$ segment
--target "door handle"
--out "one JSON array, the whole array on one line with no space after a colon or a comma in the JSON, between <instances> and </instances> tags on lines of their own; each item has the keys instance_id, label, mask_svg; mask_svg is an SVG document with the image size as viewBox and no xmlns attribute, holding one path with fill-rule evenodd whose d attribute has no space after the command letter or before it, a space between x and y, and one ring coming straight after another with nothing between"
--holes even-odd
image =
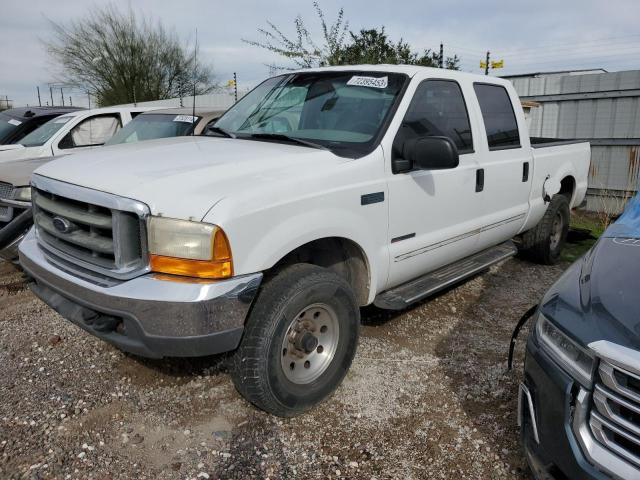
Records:
<instances>
[{"instance_id":1,"label":"door handle","mask_svg":"<svg viewBox=\"0 0 640 480\"><path fill-rule=\"evenodd\" d=\"M476 187L474 191L479 192L483 191L484 187L484 169L480 169L476 170Z\"/></svg>"},{"instance_id":2,"label":"door handle","mask_svg":"<svg viewBox=\"0 0 640 480\"><path fill-rule=\"evenodd\" d=\"M523 167L522 182L527 182L529 178L529 162L524 162Z\"/></svg>"}]
</instances>

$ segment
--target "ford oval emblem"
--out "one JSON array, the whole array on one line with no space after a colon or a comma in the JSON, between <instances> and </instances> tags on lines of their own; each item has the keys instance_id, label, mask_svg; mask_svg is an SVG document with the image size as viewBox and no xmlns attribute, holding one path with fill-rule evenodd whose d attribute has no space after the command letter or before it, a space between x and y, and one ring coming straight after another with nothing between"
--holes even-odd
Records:
<instances>
[{"instance_id":1,"label":"ford oval emblem","mask_svg":"<svg viewBox=\"0 0 640 480\"><path fill-rule=\"evenodd\" d=\"M67 219L57 216L52 219L53 225L55 229L61 233L69 233L75 230L75 225Z\"/></svg>"}]
</instances>

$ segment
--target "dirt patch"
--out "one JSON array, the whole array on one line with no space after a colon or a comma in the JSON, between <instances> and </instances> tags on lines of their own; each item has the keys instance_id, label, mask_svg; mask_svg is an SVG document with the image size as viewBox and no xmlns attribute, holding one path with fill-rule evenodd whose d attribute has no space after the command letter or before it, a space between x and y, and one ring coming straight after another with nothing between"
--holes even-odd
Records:
<instances>
[{"instance_id":1,"label":"dirt patch","mask_svg":"<svg viewBox=\"0 0 640 480\"><path fill-rule=\"evenodd\" d=\"M223 356L192 360L144 360L123 353L66 322L22 286L20 273L0 263L0 361L4 367L0 382L0 478L125 478L158 479L189 478L396 478L530 478L519 447L516 420L517 386L523 366L523 340L517 348L514 373L505 372L508 343L515 322L546 290L566 266L542 268L514 258L460 286L404 312L385 312L372 308L364 309L361 341L353 367L333 397L309 413L294 419L278 419L257 410L238 396L225 369ZM1 288L18 282L21 288Z\"/></svg>"}]
</instances>

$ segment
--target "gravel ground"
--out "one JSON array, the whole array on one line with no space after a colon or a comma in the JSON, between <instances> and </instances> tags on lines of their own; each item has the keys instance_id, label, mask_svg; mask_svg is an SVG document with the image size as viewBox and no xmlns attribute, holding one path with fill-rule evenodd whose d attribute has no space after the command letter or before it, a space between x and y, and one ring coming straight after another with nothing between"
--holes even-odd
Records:
<instances>
[{"instance_id":1,"label":"gravel ground","mask_svg":"<svg viewBox=\"0 0 640 480\"><path fill-rule=\"evenodd\" d=\"M515 321L541 296L567 265L545 268L513 258L466 283L400 314L371 309L363 311L363 328L357 357L341 388L323 405L298 418L284 420L262 413L246 403L234 389L221 357L185 360L150 361L127 355L69 324L32 295L9 264L0 264L0 419L0 478L188 479L193 478L400 478L404 479L441 478L530 478L519 444L516 423L517 385L522 373L525 331L520 335L514 373L505 372L508 343Z\"/></svg>"}]
</instances>

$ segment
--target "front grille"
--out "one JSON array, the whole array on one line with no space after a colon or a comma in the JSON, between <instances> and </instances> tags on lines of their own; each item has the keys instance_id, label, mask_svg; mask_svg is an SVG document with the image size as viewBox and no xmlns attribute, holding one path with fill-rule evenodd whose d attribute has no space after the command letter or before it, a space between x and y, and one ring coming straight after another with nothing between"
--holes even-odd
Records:
<instances>
[{"instance_id":1,"label":"front grille","mask_svg":"<svg viewBox=\"0 0 640 480\"><path fill-rule=\"evenodd\" d=\"M13 191L14 189L13 185L4 182L0 182L0 199L11 199L13 195ZM12 219L13 215L13 208L5 205L0 205L0 222L8 222Z\"/></svg>"},{"instance_id":2,"label":"front grille","mask_svg":"<svg viewBox=\"0 0 640 480\"><path fill-rule=\"evenodd\" d=\"M589 423L595 438L609 450L636 466L640 468L640 377L616 365L601 360L593 396L593 408L591 412Z\"/></svg>"},{"instance_id":3,"label":"front grille","mask_svg":"<svg viewBox=\"0 0 640 480\"><path fill-rule=\"evenodd\" d=\"M34 220L41 245L55 255L57 263L62 259L77 266L76 270L87 269L116 277L144 268L146 262L143 239L145 235L143 219L136 213L111 208L54 194L40 189L34 189L32 202L33 206Z\"/></svg>"},{"instance_id":4,"label":"front grille","mask_svg":"<svg viewBox=\"0 0 640 480\"><path fill-rule=\"evenodd\" d=\"M11 184L3 182L0 182L0 198L8 199L12 198L14 188Z\"/></svg>"}]
</instances>

